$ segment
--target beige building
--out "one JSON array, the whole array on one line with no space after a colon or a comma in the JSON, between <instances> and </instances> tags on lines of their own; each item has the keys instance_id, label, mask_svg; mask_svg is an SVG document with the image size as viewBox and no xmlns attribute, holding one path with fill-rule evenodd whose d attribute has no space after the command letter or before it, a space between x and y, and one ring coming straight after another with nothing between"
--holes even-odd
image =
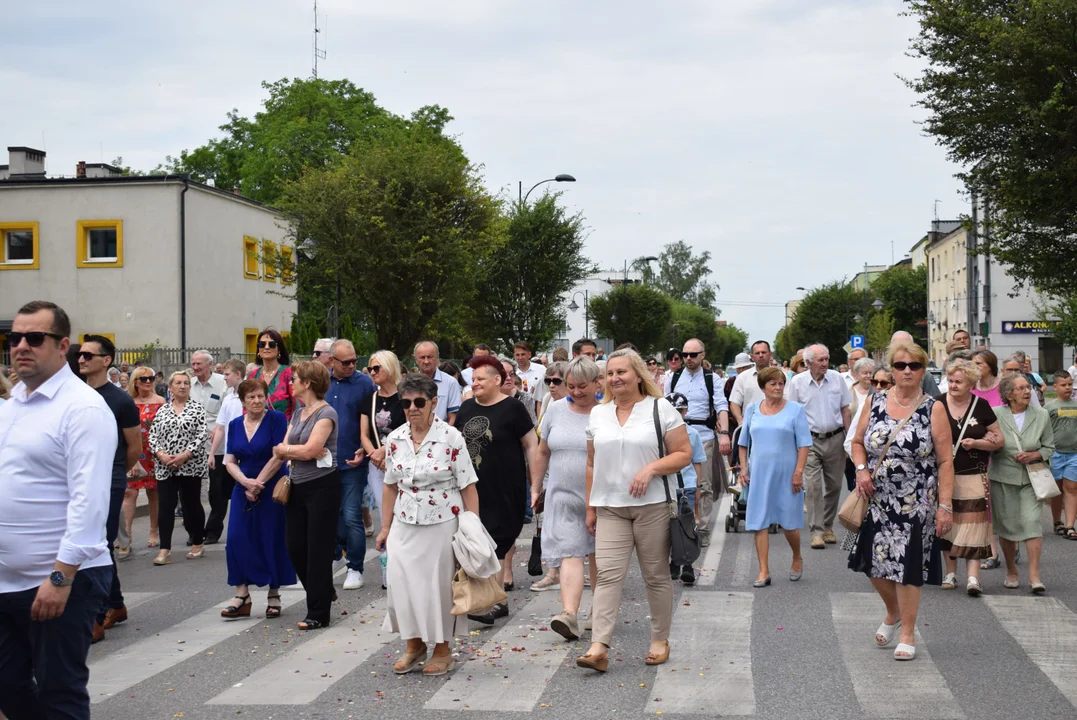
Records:
<instances>
[{"instance_id":1,"label":"beige building","mask_svg":"<svg viewBox=\"0 0 1077 720\"><path fill-rule=\"evenodd\" d=\"M56 302L71 315L74 342L85 333L108 335L121 349L156 344L165 347L229 347L233 353L253 352L259 328L289 329L296 306L294 295L294 250L287 244L288 219L279 211L234 194L176 176L124 177L113 166L79 164L75 177L53 178L44 175L44 153L28 148L9 148L9 166L0 166L0 341L22 303L39 298Z\"/></svg>"},{"instance_id":2,"label":"beige building","mask_svg":"<svg viewBox=\"0 0 1077 720\"><path fill-rule=\"evenodd\" d=\"M959 226L945 234L933 233L925 249L925 255L928 274L928 321L929 357L934 360L937 366L942 366L946 358L945 347L958 329L969 330L968 279L968 233L963 227Z\"/></svg>"}]
</instances>

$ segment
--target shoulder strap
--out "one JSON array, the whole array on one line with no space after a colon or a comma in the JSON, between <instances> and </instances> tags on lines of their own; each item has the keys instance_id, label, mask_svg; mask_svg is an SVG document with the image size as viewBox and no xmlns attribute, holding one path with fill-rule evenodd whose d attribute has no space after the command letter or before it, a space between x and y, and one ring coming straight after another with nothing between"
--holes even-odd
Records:
<instances>
[{"instance_id":1,"label":"shoulder strap","mask_svg":"<svg viewBox=\"0 0 1077 720\"><path fill-rule=\"evenodd\" d=\"M683 368L680 368L673 373L670 385L670 392L675 392L677 383L683 373Z\"/></svg>"},{"instance_id":2,"label":"shoulder strap","mask_svg":"<svg viewBox=\"0 0 1077 720\"><path fill-rule=\"evenodd\" d=\"M660 458L665 457L664 435L660 420L658 405L658 399L655 398L653 404L653 418L657 439ZM673 502L669 487L669 476L663 475L663 484L667 503ZM682 474L678 471L677 475L679 487L683 489L684 486Z\"/></svg>"},{"instance_id":3,"label":"shoulder strap","mask_svg":"<svg viewBox=\"0 0 1077 720\"><path fill-rule=\"evenodd\" d=\"M376 405L378 394L376 389L372 396L372 400L370 420L371 430L373 435L375 447L376 449L381 447L379 434L377 428L375 420L376 418Z\"/></svg>"},{"instance_id":4,"label":"shoulder strap","mask_svg":"<svg viewBox=\"0 0 1077 720\"><path fill-rule=\"evenodd\" d=\"M921 400L907 417L900 421L890 436L879 457L875 470L872 475L873 480L876 478L891 445L907 422L919 411L919 407L923 400Z\"/></svg>"},{"instance_id":5,"label":"shoulder strap","mask_svg":"<svg viewBox=\"0 0 1077 720\"><path fill-rule=\"evenodd\" d=\"M716 415L713 401L714 389L713 372L704 369L704 379L707 392L709 413L709 416Z\"/></svg>"},{"instance_id":6,"label":"shoulder strap","mask_svg":"<svg viewBox=\"0 0 1077 720\"><path fill-rule=\"evenodd\" d=\"M976 395L972 395L972 402L968 410L967 415L960 429L958 437L954 444L953 452L955 456L965 435L968 426L972 418L979 399Z\"/></svg>"}]
</instances>

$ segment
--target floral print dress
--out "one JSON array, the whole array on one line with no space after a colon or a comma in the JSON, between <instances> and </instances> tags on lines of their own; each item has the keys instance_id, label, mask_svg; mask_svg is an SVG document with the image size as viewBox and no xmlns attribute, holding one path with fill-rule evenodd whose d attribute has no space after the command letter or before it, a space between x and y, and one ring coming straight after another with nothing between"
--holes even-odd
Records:
<instances>
[{"instance_id":1,"label":"floral print dress","mask_svg":"<svg viewBox=\"0 0 1077 720\"><path fill-rule=\"evenodd\" d=\"M284 413L286 417L290 422L296 403L292 391L291 382L293 371L290 366L280 366L268 384L268 391L267 400L270 408ZM249 375L249 379L263 379L264 369L259 367Z\"/></svg>"},{"instance_id":2,"label":"floral print dress","mask_svg":"<svg viewBox=\"0 0 1077 720\"><path fill-rule=\"evenodd\" d=\"M870 577L884 579L907 585L940 584L942 576L940 548L935 532L935 519L938 494L938 470L931 432L931 414L935 399L926 395L891 444L884 459L880 455L900 421L887 414L887 391L872 395L870 415L864 441L868 456L868 470L873 473L881 461L882 466L874 477L875 492L868 505L868 511L849 557L849 567Z\"/></svg>"},{"instance_id":3,"label":"floral print dress","mask_svg":"<svg viewBox=\"0 0 1077 720\"><path fill-rule=\"evenodd\" d=\"M149 434L158 410L162 407L164 403L147 403L138 405L140 415L142 450L139 463L147 475L137 479L128 479L128 489L156 489L157 485L155 473L155 460L149 446Z\"/></svg>"}]
</instances>

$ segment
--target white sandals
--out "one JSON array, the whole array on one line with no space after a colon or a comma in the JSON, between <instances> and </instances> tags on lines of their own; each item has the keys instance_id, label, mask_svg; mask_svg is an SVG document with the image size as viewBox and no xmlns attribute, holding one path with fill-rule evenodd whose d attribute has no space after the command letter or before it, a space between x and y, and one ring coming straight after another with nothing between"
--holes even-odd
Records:
<instances>
[{"instance_id":1,"label":"white sandals","mask_svg":"<svg viewBox=\"0 0 1077 720\"><path fill-rule=\"evenodd\" d=\"M874 638L876 644L880 647L887 647L893 640L901 624L900 618L898 622L892 625L888 625L884 622L879 627ZM880 643L880 638L884 639Z\"/></svg>"},{"instance_id":2,"label":"white sandals","mask_svg":"<svg viewBox=\"0 0 1077 720\"><path fill-rule=\"evenodd\" d=\"M894 659L898 661L907 661L915 659L916 650L915 646L899 642L894 652Z\"/></svg>"},{"instance_id":3,"label":"white sandals","mask_svg":"<svg viewBox=\"0 0 1077 720\"><path fill-rule=\"evenodd\" d=\"M954 589L957 579L956 573L948 573L943 577L941 584L942 589Z\"/></svg>"},{"instance_id":4,"label":"white sandals","mask_svg":"<svg viewBox=\"0 0 1077 720\"><path fill-rule=\"evenodd\" d=\"M966 591L969 596L976 597L980 596L982 593L982 587L976 577L969 577L967 581L967 586Z\"/></svg>"}]
</instances>

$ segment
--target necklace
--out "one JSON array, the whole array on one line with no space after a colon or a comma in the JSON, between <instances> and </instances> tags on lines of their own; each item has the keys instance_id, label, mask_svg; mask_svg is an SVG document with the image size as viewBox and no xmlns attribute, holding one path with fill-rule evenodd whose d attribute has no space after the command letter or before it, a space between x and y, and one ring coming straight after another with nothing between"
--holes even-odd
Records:
<instances>
[{"instance_id":1,"label":"necklace","mask_svg":"<svg viewBox=\"0 0 1077 720\"><path fill-rule=\"evenodd\" d=\"M908 406L900 401L896 392L893 396L893 398L897 404L901 407L905 409L909 409L915 406L920 397L919 393L914 400Z\"/></svg>"}]
</instances>

